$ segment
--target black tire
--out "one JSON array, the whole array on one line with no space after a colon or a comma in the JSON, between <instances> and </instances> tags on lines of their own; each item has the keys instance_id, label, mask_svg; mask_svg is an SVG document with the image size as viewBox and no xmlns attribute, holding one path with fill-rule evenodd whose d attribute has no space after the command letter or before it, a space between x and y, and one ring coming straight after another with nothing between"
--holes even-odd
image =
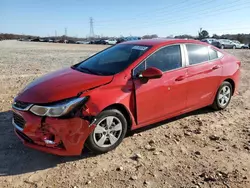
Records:
<instances>
[{"instance_id":1,"label":"black tire","mask_svg":"<svg viewBox=\"0 0 250 188\"><path fill-rule=\"evenodd\" d=\"M104 120L106 117L110 116L114 116L119 119L122 125L122 129L121 134L118 140L112 145L108 147L102 147L98 146L95 142L94 136L94 131L90 134L85 143L88 149L89 149L94 152L94 153L99 154L105 153L114 149L121 143L127 131L127 121L123 114L119 111L116 109L107 109L109 110L105 110L99 114L96 118L97 119L95 123L96 125L100 122Z\"/></svg>"},{"instance_id":2,"label":"black tire","mask_svg":"<svg viewBox=\"0 0 250 188\"><path fill-rule=\"evenodd\" d=\"M219 88L217 92L213 103L212 106L215 110L222 110L226 108L229 104L230 103L233 92L233 90L232 86L229 82L225 81L224 81ZM229 87L230 89L230 93L228 102L224 105L221 105L220 101L219 96L222 91L222 89L225 87Z\"/></svg>"},{"instance_id":3,"label":"black tire","mask_svg":"<svg viewBox=\"0 0 250 188\"><path fill-rule=\"evenodd\" d=\"M221 49L225 49L224 45L221 45Z\"/></svg>"},{"instance_id":4,"label":"black tire","mask_svg":"<svg viewBox=\"0 0 250 188\"><path fill-rule=\"evenodd\" d=\"M236 49L236 46L235 45L231 48Z\"/></svg>"}]
</instances>

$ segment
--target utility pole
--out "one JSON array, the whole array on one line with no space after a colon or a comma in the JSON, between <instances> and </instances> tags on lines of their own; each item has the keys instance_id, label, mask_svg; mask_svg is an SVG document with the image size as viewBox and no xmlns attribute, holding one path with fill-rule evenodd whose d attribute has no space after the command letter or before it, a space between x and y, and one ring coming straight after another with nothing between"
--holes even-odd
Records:
<instances>
[{"instance_id":1,"label":"utility pole","mask_svg":"<svg viewBox=\"0 0 250 188\"><path fill-rule=\"evenodd\" d=\"M65 37L67 37L67 26L65 29Z\"/></svg>"},{"instance_id":2,"label":"utility pole","mask_svg":"<svg viewBox=\"0 0 250 188\"><path fill-rule=\"evenodd\" d=\"M94 22L92 17L90 17L90 30L89 37L94 37L95 36L94 33L94 27L93 26Z\"/></svg>"}]
</instances>

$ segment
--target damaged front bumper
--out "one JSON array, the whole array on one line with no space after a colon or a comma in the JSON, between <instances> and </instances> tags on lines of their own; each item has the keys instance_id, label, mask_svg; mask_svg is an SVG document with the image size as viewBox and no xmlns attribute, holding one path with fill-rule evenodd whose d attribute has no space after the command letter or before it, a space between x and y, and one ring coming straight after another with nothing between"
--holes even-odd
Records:
<instances>
[{"instance_id":1,"label":"damaged front bumper","mask_svg":"<svg viewBox=\"0 0 250 188\"><path fill-rule=\"evenodd\" d=\"M93 130L95 126L88 121L83 119L79 117L76 117L65 119L45 117L40 117L33 114L27 111L20 111L13 108L13 123L16 135L20 138L25 145L31 148L39 150L45 152L63 156L70 156L81 155L85 141Z\"/></svg>"}]
</instances>

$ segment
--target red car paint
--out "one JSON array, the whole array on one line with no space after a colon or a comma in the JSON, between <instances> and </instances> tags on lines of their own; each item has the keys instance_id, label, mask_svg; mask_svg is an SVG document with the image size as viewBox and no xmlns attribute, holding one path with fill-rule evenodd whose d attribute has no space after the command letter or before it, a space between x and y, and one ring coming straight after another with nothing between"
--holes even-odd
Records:
<instances>
[{"instance_id":1,"label":"red car paint","mask_svg":"<svg viewBox=\"0 0 250 188\"><path fill-rule=\"evenodd\" d=\"M210 62L189 66L166 72L157 72L160 78L156 79L151 79L144 83L138 79L133 79L131 72L142 61L161 47L173 44L185 44L190 43L208 46L208 44L192 40L146 40L126 42L125 44L148 45L153 46L148 51L132 63L123 71L113 76L101 76L83 73L69 68L58 71L50 74L37 80L22 91L15 99L19 101L36 104L45 104L76 96L91 96L85 105L86 107L81 113L85 116L92 116L94 117L106 108L112 106L123 108L126 112L130 130L132 130L169 118L191 111L207 106L212 104L218 89L221 83L226 80L230 80L234 85L236 94L238 86L240 62L234 57L219 49L212 47L223 54L222 58ZM22 116L26 122L25 126L22 133L15 129L18 136L27 146L43 151L59 155L81 155L85 140L96 126L89 121L83 119L79 116L67 119L53 118L48 117L44 118L36 116L30 112L24 112L14 109L14 112ZM44 139L53 136L55 141L54 145L48 145L44 143ZM155 70L150 70L144 75L149 76L155 74ZM27 136L34 141L31 143L26 140L22 134ZM59 146L62 142L63 147Z\"/></svg>"},{"instance_id":2,"label":"red car paint","mask_svg":"<svg viewBox=\"0 0 250 188\"><path fill-rule=\"evenodd\" d=\"M57 101L74 96L76 96L79 92L88 90L108 83L112 81L113 76L102 76L90 74L83 73L72 69L73 68L66 68L44 76L36 80L26 87L18 97L18 101L19 100L23 102L36 103L47 103Z\"/></svg>"}]
</instances>

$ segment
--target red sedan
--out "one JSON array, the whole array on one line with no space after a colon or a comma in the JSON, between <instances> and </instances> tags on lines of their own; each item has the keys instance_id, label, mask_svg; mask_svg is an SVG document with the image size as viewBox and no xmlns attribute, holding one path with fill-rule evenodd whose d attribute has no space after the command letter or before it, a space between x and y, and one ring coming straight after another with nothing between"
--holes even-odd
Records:
<instances>
[{"instance_id":1,"label":"red sedan","mask_svg":"<svg viewBox=\"0 0 250 188\"><path fill-rule=\"evenodd\" d=\"M102 51L76 65L47 75L31 83L15 99L13 106L13 123L17 136L22 140L24 144L32 148L59 155L80 155L84 146L97 153L107 152L117 147L123 139L127 131L132 130L169 118L207 106L211 106L217 110L225 109L230 102L232 95L236 93L239 81L239 75L240 61L234 57L221 50L202 42L191 40L144 40L127 42L116 45Z\"/></svg>"}]
</instances>

